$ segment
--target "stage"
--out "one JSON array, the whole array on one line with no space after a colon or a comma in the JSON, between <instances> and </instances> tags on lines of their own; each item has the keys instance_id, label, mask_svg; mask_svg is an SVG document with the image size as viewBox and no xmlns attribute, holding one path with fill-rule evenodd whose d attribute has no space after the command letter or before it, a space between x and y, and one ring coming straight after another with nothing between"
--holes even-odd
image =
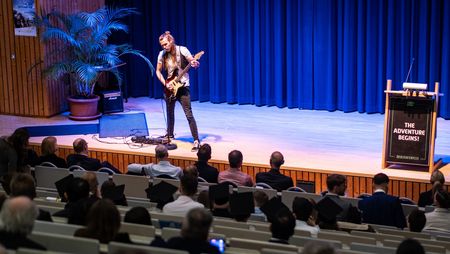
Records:
<instances>
[{"instance_id":1,"label":"stage","mask_svg":"<svg viewBox=\"0 0 450 254\"><path fill-rule=\"evenodd\" d=\"M226 163L228 153L234 149L242 151L245 164L260 167L268 167L269 157L273 151L281 151L285 157L285 167L292 170L300 169L304 171L329 173L334 172L365 177L370 177L381 171L381 157L383 134L384 115L378 114L332 112L312 110L305 110L271 107L257 107L253 105L236 105L193 102L192 106L202 143L209 143L212 147L212 159L217 162ZM99 139L98 134L80 135L58 136L58 144L69 148L75 138L81 137L88 140L90 150L117 151L142 155L153 155L155 146L149 145L140 146L130 145L131 138L113 138ZM165 133L165 104L161 99L142 98L130 98L123 113L145 113L150 136L156 137ZM23 126L97 123L99 121L77 122L68 119L66 113L49 118L35 118L0 115L0 127L1 135L9 135L15 128ZM195 160L196 154L191 152L192 140L187 121L179 104L176 105L175 142L179 148L170 152L171 156ZM448 162L450 155L450 121L438 118L435 156ZM406 171L389 169L383 171L394 179L428 182L429 172ZM29 142L36 144L40 143L44 137L32 137ZM449 181L449 166L441 168Z\"/></svg>"}]
</instances>

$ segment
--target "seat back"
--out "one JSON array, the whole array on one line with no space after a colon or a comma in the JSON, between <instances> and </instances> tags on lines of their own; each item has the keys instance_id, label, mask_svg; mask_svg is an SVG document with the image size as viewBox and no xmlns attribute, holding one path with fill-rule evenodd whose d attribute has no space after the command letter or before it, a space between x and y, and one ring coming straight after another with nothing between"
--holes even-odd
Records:
<instances>
[{"instance_id":1,"label":"seat back","mask_svg":"<svg viewBox=\"0 0 450 254\"><path fill-rule=\"evenodd\" d=\"M47 162L43 162L40 164L41 166L52 167L56 168L58 167L54 164L50 162L49 162L45 161Z\"/></svg>"},{"instance_id":2,"label":"seat back","mask_svg":"<svg viewBox=\"0 0 450 254\"><path fill-rule=\"evenodd\" d=\"M58 223L42 221L36 220L34 225L33 232L51 233L54 234L60 235L73 236L76 230L77 230L83 227L82 226L69 224Z\"/></svg>"},{"instance_id":3,"label":"seat back","mask_svg":"<svg viewBox=\"0 0 450 254\"><path fill-rule=\"evenodd\" d=\"M396 248L388 247L383 247L374 245L358 243L352 243L350 246L350 250L373 253L380 254L395 254L396 252Z\"/></svg>"},{"instance_id":4,"label":"seat back","mask_svg":"<svg viewBox=\"0 0 450 254\"><path fill-rule=\"evenodd\" d=\"M250 192L261 191L267 194L267 195L270 201L271 197L272 198L277 196L277 190L273 189L263 189L251 187L241 186L240 185L237 189L238 194L239 193Z\"/></svg>"},{"instance_id":5,"label":"seat back","mask_svg":"<svg viewBox=\"0 0 450 254\"><path fill-rule=\"evenodd\" d=\"M349 245L354 242L359 243L371 244L376 245L377 241L375 238L366 237L349 235L348 233L342 234L341 233L325 232L320 231L317 236L319 239L323 239L336 240L348 245Z\"/></svg>"},{"instance_id":6,"label":"seat back","mask_svg":"<svg viewBox=\"0 0 450 254\"><path fill-rule=\"evenodd\" d=\"M155 235L155 227L147 225L142 225L131 223L122 222L121 225L120 230L118 231L128 233L128 234L145 236L150 237L154 237Z\"/></svg>"},{"instance_id":7,"label":"seat back","mask_svg":"<svg viewBox=\"0 0 450 254\"><path fill-rule=\"evenodd\" d=\"M231 238L230 237L229 242L230 247L242 248L256 250L260 251L261 250L265 248L275 249L280 250L287 251L298 252L298 247L294 245L281 244L268 242L266 241L260 241L247 239L235 238Z\"/></svg>"},{"instance_id":8,"label":"seat back","mask_svg":"<svg viewBox=\"0 0 450 254\"><path fill-rule=\"evenodd\" d=\"M132 253L165 254L186 254L189 252L185 251L171 249L146 246L132 244L128 244L116 242L110 242L108 245L108 253L110 254L123 253Z\"/></svg>"},{"instance_id":9,"label":"seat back","mask_svg":"<svg viewBox=\"0 0 450 254\"><path fill-rule=\"evenodd\" d=\"M247 229L240 229L231 227L219 226L214 226L213 228L213 232L225 235L227 238L234 237L239 238L256 240L263 241L268 241L271 237L271 233L267 232L258 231L254 231Z\"/></svg>"},{"instance_id":10,"label":"seat back","mask_svg":"<svg viewBox=\"0 0 450 254\"><path fill-rule=\"evenodd\" d=\"M38 232L32 232L32 234L28 237L32 240L41 244L45 247L50 251L58 251L68 253L99 253L100 247L99 241L94 239L90 239L70 236L59 235L55 234Z\"/></svg>"},{"instance_id":11,"label":"seat back","mask_svg":"<svg viewBox=\"0 0 450 254\"><path fill-rule=\"evenodd\" d=\"M96 171L97 172L94 172L96 175L97 180L100 187L105 181L109 180L109 175L108 173ZM83 177L83 176L86 172L86 171L77 170L70 172L72 173L74 177ZM89 171L87 172L92 172L93 171Z\"/></svg>"},{"instance_id":12,"label":"seat back","mask_svg":"<svg viewBox=\"0 0 450 254\"><path fill-rule=\"evenodd\" d=\"M113 175L113 181L114 181L116 185L120 185L124 184L125 188L124 192L125 196L141 198L147 199L147 195L145 191L148 187L149 183L148 178L144 176L140 176L126 175L117 174Z\"/></svg>"},{"instance_id":13,"label":"seat back","mask_svg":"<svg viewBox=\"0 0 450 254\"><path fill-rule=\"evenodd\" d=\"M323 197L317 194L302 192L282 191L282 197L281 199L284 204L291 210L292 210L292 205L295 198L296 197L303 197L308 199L312 199L317 202Z\"/></svg>"},{"instance_id":14,"label":"seat back","mask_svg":"<svg viewBox=\"0 0 450 254\"><path fill-rule=\"evenodd\" d=\"M180 187L180 181L176 179L162 178L154 178L153 181L153 185L157 185L158 184L162 181L164 181L178 188Z\"/></svg>"},{"instance_id":15,"label":"seat back","mask_svg":"<svg viewBox=\"0 0 450 254\"><path fill-rule=\"evenodd\" d=\"M332 244L336 249L341 249L342 247L342 242L335 240L320 239L312 237L294 236L292 236L289 242L292 244L299 246L303 246L307 243L309 242L326 243Z\"/></svg>"},{"instance_id":16,"label":"seat back","mask_svg":"<svg viewBox=\"0 0 450 254\"><path fill-rule=\"evenodd\" d=\"M377 231L380 233L385 234L397 236L402 236L406 238L412 238L427 239L431 239L431 235L427 233L414 232L403 230L387 229L383 228L379 228Z\"/></svg>"},{"instance_id":17,"label":"seat back","mask_svg":"<svg viewBox=\"0 0 450 254\"><path fill-rule=\"evenodd\" d=\"M53 190L57 190L54 183L59 180L69 175L70 173L68 169L50 167L42 166L36 166L35 169L36 187L41 188Z\"/></svg>"}]
</instances>

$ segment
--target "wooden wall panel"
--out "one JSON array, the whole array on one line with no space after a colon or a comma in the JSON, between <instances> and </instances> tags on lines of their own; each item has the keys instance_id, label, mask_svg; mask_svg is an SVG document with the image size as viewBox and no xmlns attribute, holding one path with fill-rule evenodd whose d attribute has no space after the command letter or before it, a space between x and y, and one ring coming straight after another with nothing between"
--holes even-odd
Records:
<instances>
[{"instance_id":1,"label":"wooden wall panel","mask_svg":"<svg viewBox=\"0 0 450 254\"><path fill-rule=\"evenodd\" d=\"M98 159L102 161L107 160L122 172L125 173L129 164L134 163L144 164L155 163L156 159L153 154L122 151L115 151L90 149L90 156ZM417 202L419 197L420 192L426 191L432 187L428 181L418 180L407 180L403 179L391 179L389 185L389 194L397 196L407 197ZM330 173L312 169L300 168L283 168L281 173L291 176L295 184L296 180L311 181L315 183L315 192L319 194L327 189L326 182L326 178ZM346 174L348 184L347 193L348 197L356 197L363 193L372 193L372 178L355 174ZM242 171L251 175L254 179L256 174L260 172L265 172L270 170L270 165L243 164ZM174 157L170 159L172 164L184 168L194 163L196 159L185 157ZM59 156L65 158L73 152L73 148L68 146L60 146L58 152ZM228 162L215 160L210 162L211 165L219 169L219 171L225 171L228 167ZM29 146L40 155L40 144L33 143ZM450 185L446 185L446 189L450 190Z\"/></svg>"},{"instance_id":2,"label":"wooden wall panel","mask_svg":"<svg viewBox=\"0 0 450 254\"><path fill-rule=\"evenodd\" d=\"M66 86L62 85L60 81L52 81L44 80L41 74L41 70L45 65L41 64L34 68L30 68L35 64L41 62L47 63L50 59L44 54L56 46L50 44L45 50L38 37L15 36L14 30L12 6L13 0L2 0L0 3L0 33L3 37L0 42L0 114L4 114L47 117L61 112L67 109L67 105L65 99L67 92ZM53 0L35 0L38 12L40 9L51 10L58 10L67 13L69 13L81 10L86 11L93 11L104 5L104 0L73 0L69 1Z\"/></svg>"}]
</instances>

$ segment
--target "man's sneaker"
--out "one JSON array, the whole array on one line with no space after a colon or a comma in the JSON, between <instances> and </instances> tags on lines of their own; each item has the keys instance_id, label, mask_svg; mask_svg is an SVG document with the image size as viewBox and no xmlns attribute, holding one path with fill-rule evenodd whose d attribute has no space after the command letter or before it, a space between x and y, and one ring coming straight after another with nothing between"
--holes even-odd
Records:
<instances>
[{"instance_id":1,"label":"man's sneaker","mask_svg":"<svg viewBox=\"0 0 450 254\"><path fill-rule=\"evenodd\" d=\"M195 140L194 143L193 148L192 146L191 152L196 152L200 147L200 142L197 140Z\"/></svg>"},{"instance_id":2,"label":"man's sneaker","mask_svg":"<svg viewBox=\"0 0 450 254\"><path fill-rule=\"evenodd\" d=\"M168 138L173 139L174 139L174 135L165 134L165 135L159 137L159 138L164 139L170 139Z\"/></svg>"}]
</instances>

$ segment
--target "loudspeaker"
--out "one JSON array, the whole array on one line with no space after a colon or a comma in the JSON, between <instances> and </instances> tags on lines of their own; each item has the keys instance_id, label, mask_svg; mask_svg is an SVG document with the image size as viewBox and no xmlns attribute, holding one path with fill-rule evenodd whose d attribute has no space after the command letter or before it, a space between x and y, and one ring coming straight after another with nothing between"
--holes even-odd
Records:
<instances>
[{"instance_id":1,"label":"loudspeaker","mask_svg":"<svg viewBox=\"0 0 450 254\"><path fill-rule=\"evenodd\" d=\"M123 112L124 108L123 107L123 98L121 94L121 91L101 91L100 94L101 100L100 107L100 111L105 114L109 113L122 112Z\"/></svg>"}]
</instances>

